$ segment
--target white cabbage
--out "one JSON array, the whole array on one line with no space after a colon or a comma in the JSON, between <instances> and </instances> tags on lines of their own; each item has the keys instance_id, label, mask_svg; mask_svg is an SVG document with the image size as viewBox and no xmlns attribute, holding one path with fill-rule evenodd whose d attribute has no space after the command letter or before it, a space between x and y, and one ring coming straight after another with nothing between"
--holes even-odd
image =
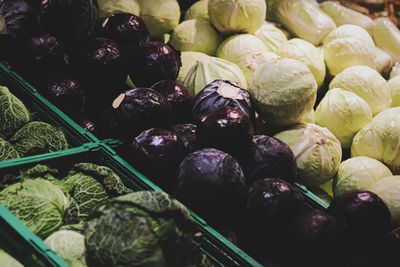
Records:
<instances>
[{"instance_id":1,"label":"white cabbage","mask_svg":"<svg viewBox=\"0 0 400 267\"><path fill-rule=\"evenodd\" d=\"M329 90L319 104L315 112L316 124L328 128L337 138L341 142L342 148L350 148L354 135L367 124L372 121L372 115L371 110L367 102L352 92L343 90L338 88L334 88Z\"/></svg>"},{"instance_id":2,"label":"white cabbage","mask_svg":"<svg viewBox=\"0 0 400 267\"><path fill-rule=\"evenodd\" d=\"M285 42L287 42L287 38L283 31L278 28L273 24L268 22L264 22L263 24L254 34L260 39L264 42L268 49L268 50L276 53Z\"/></svg>"},{"instance_id":3,"label":"white cabbage","mask_svg":"<svg viewBox=\"0 0 400 267\"><path fill-rule=\"evenodd\" d=\"M400 60L400 31L396 25L387 17L381 17L374 20L375 23L374 34L373 36L377 47L382 49L387 52L391 56L393 60L399 62Z\"/></svg>"},{"instance_id":4,"label":"white cabbage","mask_svg":"<svg viewBox=\"0 0 400 267\"><path fill-rule=\"evenodd\" d=\"M372 192L376 194L381 198L388 208L390 212L391 216L391 221L393 226L397 226L400 225L400 176L389 176L382 179L376 183L374 185L371 189Z\"/></svg>"},{"instance_id":5,"label":"white cabbage","mask_svg":"<svg viewBox=\"0 0 400 267\"><path fill-rule=\"evenodd\" d=\"M385 109L390 107L391 103L391 97L389 87L386 80L379 74L376 70L366 66L353 66L355 67L350 67L344 70L340 73L333 79L329 85L329 89L336 88L340 88L345 90L350 91L356 94L365 100L369 105L371 109L373 116Z\"/></svg>"},{"instance_id":6,"label":"white cabbage","mask_svg":"<svg viewBox=\"0 0 400 267\"><path fill-rule=\"evenodd\" d=\"M400 76L394 76L396 77L392 78L388 81L388 85L390 90L392 101L391 105L392 107L396 107L400 106Z\"/></svg>"}]
</instances>

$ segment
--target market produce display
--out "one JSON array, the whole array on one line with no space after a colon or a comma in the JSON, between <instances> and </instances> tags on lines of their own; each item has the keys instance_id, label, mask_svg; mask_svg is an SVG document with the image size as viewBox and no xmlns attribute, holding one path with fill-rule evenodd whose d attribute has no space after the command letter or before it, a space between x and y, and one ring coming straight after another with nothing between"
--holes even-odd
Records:
<instances>
[{"instance_id":1,"label":"market produce display","mask_svg":"<svg viewBox=\"0 0 400 267\"><path fill-rule=\"evenodd\" d=\"M35 233L46 240L54 250L71 264L94 266L212 266L208 259L199 253L189 214L182 204L197 213L236 245L265 266L399 266L400 238L394 238L391 231L400 226L400 163L399 50L400 30L391 16L376 17L376 13L360 12L360 6L332 1L298 0L211 0L189 1L163 0L112 0L46 1L2 0L0 4L0 14L4 21L0 44L7 48L7 54L0 50L0 60L27 79L48 99L86 129L101 138L116 138L124 142L119 152L135 168L169 194L145 192L132 193L111 170L89 163L77 164L63 177L55 170L42 166L21 173L22 179L5 187L0 193L0 200ZM23 157L68 148L60 130L41 122L31 121L30 112L6 88L0 87L0 120L0 159ZM329 208L314 209L303 195L307 189L324 198ZM72 250L69 242L81 244Z\"/></svg>"}]
</instances>

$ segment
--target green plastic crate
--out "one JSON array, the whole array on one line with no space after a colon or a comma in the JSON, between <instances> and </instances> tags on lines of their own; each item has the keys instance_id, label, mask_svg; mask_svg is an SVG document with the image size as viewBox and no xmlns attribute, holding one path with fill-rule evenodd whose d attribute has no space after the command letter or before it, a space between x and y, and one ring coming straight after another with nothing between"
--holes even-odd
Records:
<instances>
[{"instance_id":1,"label":"green plastic crate","mask_svg":"<svg viewBox=\"0 0 400 267\"><path fill-rule=\"evenodd\" d=\"M39 163L49 165L62 171L68 171L74 163L83 162L91 162L110 167L116 173L121 177L125 185L136 191L141 190L148 190L163 191L148 179L139 173L130 165L119 156L116 153L113 149L102 143L89 143L76 148L19 159L8 160L0 164L0 177L8 173L12 173L24 168L32 167ZM57 255L49 249L39 238L35 236L24 226L17 220L20 224L13 224L14 216L10 216L10 214L7 210L0 207L0 219L10 221L5 227L0 224L0 229L1 239L6 241L2 244L0 241L0 246L9 253L28 266L35 266L35 262L32 261L32 257L24 257L25 254L21 254L22 251L33 251L40 256L40 258L48 261L46 265L57 266L64 266ZM192 212L193 217L195 218L197 227L201 235L199 239L202 251L213 261L216 266L261 266L261 265L222 236L197 215ZM8 235L9 229L14 229L15 235ZM33 235L35 242L21 242L21 240L31 240ZM13 244L10 248L9 244Z\"/></svg>"},{"instance_id":2,"label":"green plastic crate","mask_svg":"<svg viewBox=\"0 0 400 267\"><path fill-rule=\"evenodd\" d=\"M0 85L7 86L12 94L13 94L22 101L33 115L34 119L46 122L59 127L63 130L67 138L70 147L76 147L88 142L98 142L99 140L92 134L86 131L60 110L52 104L45 98L33 87L20 76L16 73L8 69L4 64L0 62Z\"/></svg>"}]
</instances>

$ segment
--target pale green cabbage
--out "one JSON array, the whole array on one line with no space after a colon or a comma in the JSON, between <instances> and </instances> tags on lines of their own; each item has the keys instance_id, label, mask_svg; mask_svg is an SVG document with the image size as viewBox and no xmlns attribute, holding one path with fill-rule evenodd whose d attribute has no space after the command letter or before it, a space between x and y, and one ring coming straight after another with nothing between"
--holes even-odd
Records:
<instances>
[{"instance_id":1,"label":"pale green cabbage","mask_svg":"<svg viewBox=\"0 0 400 267\"><path fill-rule=\"evenodd\" d=\"M397 226L400 225L400 176L389 176L384 178L380 180L376 183L374 185L371 189L371 191L379 196L387 206L390 212L391 216L391 221L393 226Z\"/></svg>"},{"instance_id":2,"label":"pale green cabbage","mask_svg":"<svg viewBox=\"0 0 400 267\"><path fill-rule=\"evenodd\" d=\"M360 156L347 159L340 164L339 169L334 179L334 193L336 197L346 192L357 189L367 190L371 189L373 185L381 179L388 176L392 176L391 170L378 160L368 157Z\"/></svg>"},{"instance_id":3,"label":"pale green cabbage","mask_svg":"<svg viewBox=\"0 0 400 267\"><path fill-rule=\"evenodd\" d=\"M209 55L215 55L218 47L221 41L219 35L215 29L211 26L209 22L201 19L193 19L184 21L177 26L171 35L170 43L173 47L179 51L194 51L201 52L205 53Z\"/></svg>"},{"instance_id":4,"label":"pale green cabbage","mask_svg":"<svg viewBox=\"0 0 400 267\"><path fill-rule=\"evenodd\" d=\"M320 4L320 8L332 18L336 24L338 26L346 24L350 24L357 25L363 28L369 32L372 36L374 28L374 24L373 20L369 17L361 13L348 8L335 1L325 1Z\"/></svg>"},{"instance_id":5,"label":"pale green cabbage","mask_svg":"<svg viewBox=\"0 0 400 267\"><path fill-rule=\"evenodd\" d=\"M396 25L387 17L380 17L374 20L375 24L374 32L373 36L375 41L376 46L387 52L391 56L393 60L399 62L400 60L400 31Z\"/></svg>"},{"instance_id":6,"label":"pale green cabbage","mask_svg":"<svg viewBox=\"0 0 400 267\"><path fill-rule=\"evenodd\" d=\"M383 75L387 75L390 71L392 67L393 63L393 61L391 57L388 53L381 49L377 47L376 48L376 60L375 58L376 64L376 70Z\"/></svg>"},{"instance_id":7,"label":"pale green cabbage","mask_svg":"<svg viewBox=\"0 0 400 267\"><path fill-rule=\"evenodd\" d=\"M17 260L7 253L4 250L0 249L0 262L2 267L22 267L25 265L23 265Z\"/></svg>"},{"instance_id":8,"label":"pale green cabbage","mask_svg":"<svg viewBox=\"0 0 400 267\"><path fill-rule=\"evenodd\" d=\"M390 90L386 80L379 74L376 70L366 66L354 66L348 68L344 70L340 73L333 79L329 85L329 89L336 88L340 88L345 90L350 91L356 94L365 100L369 105L371 109L373 116L385 109L391 106L391 99Z\"/></svg>"},{"instance_id":9,"label":"pale green cabbage","mask_svg":"<svg viewBox=\"0 0 400 267\"><path fill-rule=\"evenodd\" d=\"M106 18L116 13L123 12L133 14L137 16L141 15L140 14L140 6L137 0L98 0L99 10L99 17L102 18Z\"/></svg>"},{"instance_id":10,"label":"pale green cabbage","mask_svg":"<svg viewBox=\"0 0 400 267\"><path fill-rule=\"evenodd\" d=\"M245 57L244 60L240 66L245 76L248 85L251 84L255 71L264 64L268 62L273 62L281 58L276 54L272 52L265 52L263 53L255 54L251 54Z\"/></svg>"},{"instance_id":11,"label":"pale green cabbage","mask_svg":"<svg viewBox=\"0 0 400 267\"><path fill-rule=\"evenodd\" d=\"M311 43L298 38L294 38L282 44L280 49L278 55L284 58L285 57L289 58L296 59L306 64L314 76L317 82L318 87L322 86L325 79L326 72L326 68L325 63L323 56L317 48Z\"/></svg>"},{"instance_id":12,"label":"pale green cabbage","mask_svg":"<svg viewBox=\"0 0 400 267\"><path fill-rule=\"evenodd\" d=\"M58 230L50 235L44 240L51 250L55 252L67 262L72 267L83 267L87 266L85 256L86 250L84 240L85 240L85 236L77 232L70 230Z\"/></svg>"},{"instance_id":13,"label":"pale green cabbage","mask_svg":"<svg viewBox=\"0 0 400 267\"><path fill-rule=\"evenodd\" d=\"M10 142L15 148L21 156L29 156L38 154L43 153L47 153L67 149L68 145L66 138L62 130L45 122L33 121L26 124L21 128L11 137Z\"/></svg>"},{"instance_id":14,"label":"pale green cabbage","mask_svg":"<svg viewBox=\"0 0 400 267\"><path fill-rule=\"evenodd\" d=\"M287 42L287 38L285 34L278 28L273 24L268 22L264 22L263 24L254 34L260 39L264 42L270 52L271 51L277 53L281 46L286 42Z\"/></svg>"},{"instance_id":15,"label":"pale green cabbage","mask_svg":"<svg viewBox=\"0 0 400 267\"><path fill-rule=\"evenodd\" d=\"M235 64L226 60L219 58L210 56L206 58L205 57L198 59L196 64L190 69L184 81L184 85L195 95L203 89L207 85L217 79L224 80L228 80L236 83L241 87L247 89L247 84L246 79L241 69Z\"/></svg>"},{"instance_id":16,"label":"pale green cabbage","mask_svg":"<svg viewBox=\"0 0 400 267\"><path fill-rule=\"evenodd\" d=\"M208 1L210 0L203 0L196 2L186 11L184 20L197 19L203 19L208 21L209 20L208 9Z\"/></svg>"},{"instance_id":17,"label":"pale green cabbage","mask_svg":"<svg viewBox=\"0 0 400 267\"><path fill-rule=\"evenodd\" d=\"M360 156L365 156L373 158L382 162L391 170L393 174L400 174L400 108L397 107L386 110L377 115L374 119L355 135L351 148L351 157Z\"/></svg>"},{"instance_id":18,"label":"pale green cabbage","mask_svg":"<svg viewBox=\"0 0 400 267\"><path fill-rule=\"evenodd\" d=\"M182 65L179 71L178 78L177 76L177 81L181 83L184 83L185 78L190 69L196 64L198 59L205 58L209 57L208 56L207 54L201 52L187 51L182 51L181 54L181 59Z\"/></svg>"},{"instance_id":19,"label":"pale green cabbage","mask_svg":"<svg viewBox=\"0 0 400 267\"><path fill-rule=\"evenodd\" d=\"M294 126L293 128L277 134L274 137L279 139L288 145L292 150L296 158L298 177L300 183L306 186L316 186L324 183L333 178L337 171L341 162L342 152L341 146L339 141L327 128L321 127L315 124L308 123Z\"/></svg>"},{"instance_id":20,"label":"pale green cabbage","mask_svg":"<svg viewBox=\"0 0 400 267\"><path fill-rule=\"evenodd\" d=\"M2 161L15 158L20 158L20 156L16 149L14 148L12 144L11 144L6 140L0 137L0 161Z\"/></svg>"},{"instance_id":21,"label":"pale green cabbage","mask_svg":"<svg viewBox=\"0 0 400 267\"><path fill-rule=\"evenodd\" d=\"M340 141L342 148L350 148L354 135L366 125L372 121L372 112L367 102L352 92L343 90L338 88L334 88L329 90L319 104L315 112L316 124L328 128L336 137Z\"/></svg>"},{"instance_id":22,"label":"pale green cabbage","mask_svg":"<svg viewBox=\"0 0 400 267\"><path fill-rule=\"evenodd\" d=\"M396 107L400 106L400 76L394 76L396 77L392 78L388 81L388 85L390 90L392 100L391 107Z\"/></svg>"},{"instance_id":23,"label":"pale green cabbage","mask_svg":"<svg viewBox=\"0 0 400 267\"><path fill-rule=\"evenodd\" d=\"M273 125L286 126L298 123L312 110L316 100L317 86L316 80L307 66L303 63L294 59L285 58L273 61L269 61L265 63L255 71L249 91L254 102L259 108L258 112L261 119Z\"/></svg>"},{"instance_id":24,"label":"pale green cabbage","mask_svg":"<svg viewBox=\"0 0 400 267\"><path fill-rule=\"evenodd\" d=\"M322 43L327 34L336 28L334 21L325 13L320 9L315 1L303 0L267 0L268 8L268 17L281 24L293 34L317 46Z\"/></svg>"},{"instance_id":25,"label":"pale green cabbage","mask_svg":"<svg viewBox=\"0 0 400 267\"><path fill-rule=\"evenodd\" d=\"M4 86L0 86L0 137L4 137L6 138L13 134L25 124L30 120L30 113L22 102L10 92L8 88Z\"/></svg>"},{"instance_id":26,"label":"pale green cabbage","mask_svg":"<svg viewBox=\"0 0 400 267\"><path fill-rule=\"evenodd\" d=\"M0 192L0 202L6 207L34 233L43 239L59 228L63 223L63 216L65 211L69 205L68 199L60 188L48 181L41 178L34 179L29 179L10 185Z\"/></svg>"},{"instance_id":27,"label":"pale green cabbage","mask_svg":"<svg viewBox=\"0 0 400 267\"><path fill-rule=\"evenodd\" d=\"M250 83L252 75L256 68L266 61L269 57L265 54L268 52L268 49L264 43L260 39L253 35L249 34L238 34L230 37L225 40L218 48L217 52L217 56L224 59L234 63L240 67L244 73L246 77L247 82Z\"/></svg>"},{"instance_id":28,"label":"pale green cabbage","mask_svg":"<svg viewBox=\"0 0 400 267\"><path fill-rule=\"evenodd\" d=\"M179 5L176 0L144 0L141 5L141 11L140 16L143 20L147 26L150 32L151 37L156 38L162 38L164 34L174 30L179 23L181 13Z\"/></svg>"},{"instance_id":29,"label":"pale green cabbage","mask_svg":"<svg viewBox=\"0 0 400 267\"><path fill-rule=\"evenodd\" d=\"M325 39L323 44L324 50L324 55L327 66L331 75L335 76L345 69L352 66L361 65L368 66L375 69L376 65L375 61L376 55L376 48L373 40L366 30L358 26L347 24L339 27L329 33Z\"/></svg>"},{"instance_id":30,"label":"pale green cabbage","mask_svg":"<svg viewBox=\"0 0 400 267\"><path fill-rule=\"evenodd\" d=\"M234 0L236 1L228 0L209 0L208 5L208 12L210 21L215 28L220 32L227 35L237 33L253 33L259 29L265 20L266 16L266 5L265 0Z\"/></svg>"},{"instance_id":31,"label":"pale green cabbage","mask_svg":"<svg viewBox=\"0 0 400 267\"><path fill-rule=\"evenodd\" d=\"M302 118L301 123L315 123L315 112L313 108L307 115Z\"/></svg>"}]
</instances>

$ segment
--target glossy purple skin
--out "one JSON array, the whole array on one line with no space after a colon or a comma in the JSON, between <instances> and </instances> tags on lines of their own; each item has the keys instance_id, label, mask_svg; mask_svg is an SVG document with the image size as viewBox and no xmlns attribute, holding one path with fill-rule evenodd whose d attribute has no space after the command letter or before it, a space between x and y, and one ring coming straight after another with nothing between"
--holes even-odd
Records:
<instances>
[{"instance_id":1,"label":"glossy purple skin","mask_svg":"<svg viewBox=\"0 0 400 267\"><path fill-rule=\"evenodd\" d=\"M286 222L290 221L289 218L293 218L295 216L305 208L305 202L303 196L299 190L289 183L281 179L275 178L266 178L268 179L258 180L251 184L247 192L247 196L248 196L246 209L248 214L253 218L257 218L261 221L267 224L270 222Z\"/></svg>"},{"instance_id":2,"label":"glossy purple skin","mask_svg":"<svg viewBox=\"0 0 400 267\"><path fill-rule=\"evenodd\" d=\"M253 137L252 142L247 151L243 160L242 167L246 176L247 184L254 182L256 180L268 178L279 178L291 183L295 182L297 166L295 157L292 150L286 144L275 138L264 135L258 135Z\"/></svg>"},{"instance_id":3,"label":"glossy purple skin","mask_svg":"<svg viewBox=\"0 0 400 267\"><path fill-rule=\"evenodd\" d=\"M129 66L129 75L135 85L139 87L149 87L162 80L176 80L179 70L182 65L180 55L181 54L171 46L167 44L159 42L148 42L138 49L131 59Z\"/></svg>"},{"instance_id":4,"label":"glossy purple skin","mask_svg":"<svg viewBox=\"0 0 400 267\"><path fill-rule=\"evenodd\" d=\"M37 88L41 92L54 104L63 111L69 115L73 114L82 113L84 109L85 101L85 96L84 89L81 83L76 79L70 75L66 73L60 72L51 72L46 74L41 80L41 86Z\"/></svg>"},{"instance_id":5,"label":"glossy purple skin","mask_svg":"<svg viewBox=\"0 0 400 267\"><path fill-rule=\"evenodd\" d=\"M389 231L391 218L389 210L383 201L375 194L369 191L363 190L351 190L333 199L328 209L328 213L340 220L344 221L346 233L351 236L355 236L359 239L372 239L376 237L381 237Z\"/></svg>"},{"instance_id":6,"label":"glossy purple skin","mask_svg":"<svg viewBox=\"0 0 400 267\"><path fill-rule=\"evenodd\" d=\"M98 5L97 0L35 0L30 0L36 3L34 4L39 14L40 19L46 31L58 37L68 44L72 42L84 40L88 38L94 30L95 24L98 18Z\"/></svg>"},{"instance_id":7,"label":"glossy purple skin","mask_svg":"<svg viewBox=\"0 0 400 267\"><path fill-rule=\"evenodd\" d=\"M30 55L34 64L33 69L39 67L44 70L54 70L54 68L66 68L69 62L69 58L61 42L55 37L45 33L37 34L30 38L27 43L27 48Z\"/></svg>"},{"instance_id":8,"label":"glossy purple skin","mask_svg":"<svg viewBox=\"0 0 400 267\"><path fill-rule=\"evenodd\" d=\"M186 152L184 145L173 131L165 129L153 128L143 132L135 138L130 147L130 158L135 167L145 175L160 185L165 190L170 190L173 185L176 171L180 162L184 159Z\"/></svg>"},{"instance_id":9,"label":"glossy purple skin","mask_svg":"<svg viewBox=\"0 0 400 267\"><path fill-rule=\"evenodd\" d=\"M194 151L196 149L197 145L197 139L196 135L197 129L196 125L192 124L177 124L179 125L174 125L171 129L178 137L183 143L189 153Z\"/></svg>"},{"instance_id":10,"label":"glossy purple skin","mask_svg":"<svg viewBox=\"0 0 400 267\"><path fill-rule=\"evenodd\" d=\"M197 124L198 128L197 133L198 140L201 147L211 147L219 149L237 158L245 151L250 144L253 137L254 130L251 122L249 118L239 110L228 106L222 106L212 110L202 117L201 121Z\"/></svg>"},{"instance_id":11,"label":"glossy purple skin","mask_svg":"<svg viewBox=\"0 0 400 267\"><path fill-rule=\"evenodd\" d=\"M164 95L171 104L174 114L174 119L176 123L191 122L191 112L193 104L193 97L192 93L188 89L188 88L181 84L175 81L171 80L165 80L158 82L151 87L153 89Z\"/></svg>"},{"instance_id":12,"label":"glossy purple skin","mask_svg":"<svg viewBox=\"0 0 400 267\"><path fill-rule=\"evenodd\" d=\"M209 84L196 95L193 106L192 113L193 118L194 122L200 121L202 117L208 112L213 109L222 106L229 106L240 110L248 117L253 121L254 119L254 111L251 104L250 97L248 91L233 83L229 81L216 80ZM224 90L219 89L224 85Z\"/></svg>"},{"instance_id":13,"label":"glossy purple skin","mask_svg":"<svg viewBox=\"0 0 400 267\"><path fill-rule=\"evenodd\" d=\"M184 160L180 164L177 177L177 196L182 202L209 221L214 222L223 222L232 223L231 219L240 214L245 190L245 181L243 173L239 165L235 159L229 155L219 150L210 148L206 148L194 152L186 156Z\"/></svg>"},{"instance_id":14,"label":"glossy purple skin","mask_svg":"<svg viewBox=\"0 0 400 267\"><path fill-rule=\"evenodd\" d=\"M24 41L30 37L34 34L39 31L40 27L34 10L31 5L28 4L27 1L19 0L4 0L0 2L0 14L3 18L6 26L7 34L11 35L15 39L20 41Z\"/></svg>"},{"instance_id":15,"label":"glossy purple skin","mask_svg":"<svg viewBox=\"0 0 400 267\"><path fill-rule=\"evenodd\" d=\"M121 46L129 46L138 47L142 46L150 40L150 34L148 29L146 25L143 20L139 17L135 15L127 13L117 13L104 20L102 27L103 34L117 43Z\"/></svg>"},{"instance_id":16,"label":"glossy purple skin","mask_svg":"<svg viewBox=\"0 0 400 267\"><path fill-rule=\"evenodd\" d=\"M341 238L343 234L343 227L342 223L324 211L320 210L310 210L301 214L290 222L287 233L287 245L290 250L288 253L294 256L295 254L295 261L299 260L303 263L307 263L312 264L317 259L325 259L328 257L332 256L332 251L336 251L335 256L340 257L342 256L340 252Z\"/></svg>"},{"instance_id":17,"label":"glossy purple skin","mask_svg":"<svg viewBox=\"0 0 400 267\"><path fill-rule=\"evenodd\" d=\"M164 96L153 89L147 88L136 88L127 91L124 93L125 97L118 107L114 107L120 131L124 134L131 138L129 142L138 134L144 130L152 128L158 128L167 127L171 124L172 118L172 109L170 104Z\"/></svg>"}]
</instances>

